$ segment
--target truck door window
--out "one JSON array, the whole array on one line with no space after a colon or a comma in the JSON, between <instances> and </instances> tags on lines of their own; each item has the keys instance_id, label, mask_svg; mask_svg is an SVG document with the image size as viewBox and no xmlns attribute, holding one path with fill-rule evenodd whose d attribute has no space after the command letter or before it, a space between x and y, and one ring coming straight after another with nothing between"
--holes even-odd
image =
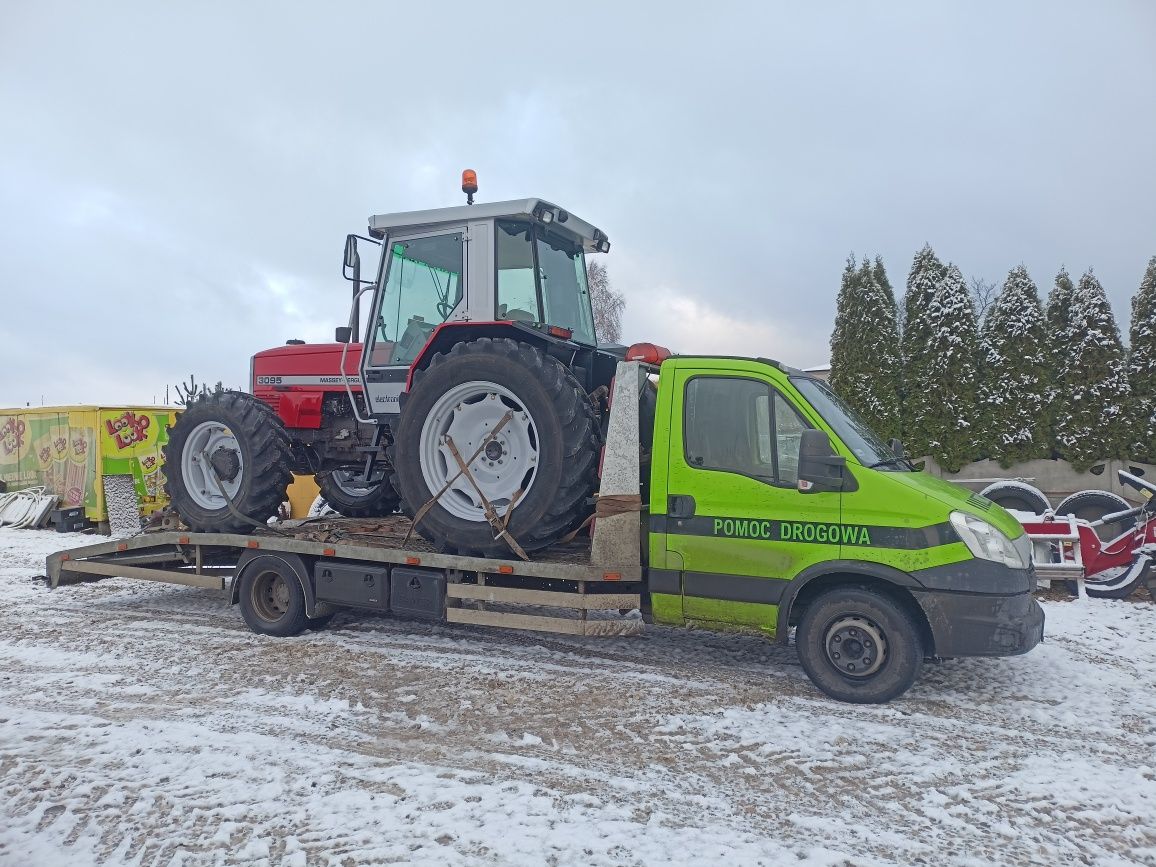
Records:
<instances>
[{"instance_id":1,"label":"truck door window","mask_svg":"<svg viewBox=\"0 0 1156 867\"><path fill-rule=\"evenodd\" d=\"M684 405L684 439L686 459L690 466L704 469L734 472L775 484L794 486L797 481L798 454L801 431L807 427L794 408L776 391L761 381L735 377L702 377L694 377L687 383Z\"/></svg>"},{"instance_id":2,"label":"truck door window","mask_svg":"<svg viewBox=\"0 0 1156 867\"><path fill-rule=\"evenodd\" d=\"M371 366L408 365L414 360L436 327L447 319L462 299L463 291L462 279L464 259L463 235L460 231L391 242L391 254L375 326L372 330Z\"/></svg>"}]
</instances>

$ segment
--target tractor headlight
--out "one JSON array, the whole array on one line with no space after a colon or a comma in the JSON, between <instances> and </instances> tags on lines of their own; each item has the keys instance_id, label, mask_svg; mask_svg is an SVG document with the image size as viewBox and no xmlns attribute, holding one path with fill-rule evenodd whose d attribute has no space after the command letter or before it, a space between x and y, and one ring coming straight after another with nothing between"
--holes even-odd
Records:
<instances>
[{"instance_id":1,"label":"tractor headlight","mask_svg":"<svg viewBox=\"0 0 1156 867\"><path fill-rule=\"evenodd\" d=\"M1000 563L1010 568L1024 569L1029 567L1028 554L1015 545L1004 533L980 518L963 512L951 512L950 522L961 539L974 557Z\"/></svg>"}]
</instances>

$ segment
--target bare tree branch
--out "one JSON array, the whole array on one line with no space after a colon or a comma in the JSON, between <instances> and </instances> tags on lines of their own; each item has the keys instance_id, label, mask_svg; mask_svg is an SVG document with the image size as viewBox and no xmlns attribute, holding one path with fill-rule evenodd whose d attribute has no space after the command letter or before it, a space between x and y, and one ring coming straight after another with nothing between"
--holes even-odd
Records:
<instances>
[{"instance_id":1,"label":"bare tree branch","mask_svg":"<svg viewBox=\"0 0 1156 867\"><path fill-rule=\"evenodd\" d=\"M623 295L612 288L605 265L596 261L587 264L587 274L593 312L594 322L597 339L604 342L618 342L621 338L621 318L626 303Z\"/></svg>"}]
</instances>

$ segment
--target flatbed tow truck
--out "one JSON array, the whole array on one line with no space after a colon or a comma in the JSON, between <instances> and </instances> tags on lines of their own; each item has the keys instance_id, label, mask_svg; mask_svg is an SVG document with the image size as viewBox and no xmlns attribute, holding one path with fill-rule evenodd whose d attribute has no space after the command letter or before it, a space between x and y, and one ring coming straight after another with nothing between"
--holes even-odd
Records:
<instances>
[{"instance_id":1,"label":"flatbed tow truck","mask_svg":"<svg viewBox=\"0 0 1156 867\"><path fill-rule=\"evenodd\" d=\"M971 655L1002 656L1027 652L1043 639L1043 612L1030 593L1035 584L1027 535L1006 510L968 491L917 471L893 445L885 445L820 381L769 359L677 356L617 364L592 531L523 559L512 536L506 559L441 553L414 535L406 517L321 519L275 524L243 535L165 530L54 553L46 560L50 587L110 577L150 580L228 592L252 630L281 637L323 627L336 610L349 607L445 622L595 636L633 635L650 623L758 633L785 643L793 633L802 665L815 684L830 697L853 702L886 702L914 684L924 660Z\"/></svg>"}]
</instances>

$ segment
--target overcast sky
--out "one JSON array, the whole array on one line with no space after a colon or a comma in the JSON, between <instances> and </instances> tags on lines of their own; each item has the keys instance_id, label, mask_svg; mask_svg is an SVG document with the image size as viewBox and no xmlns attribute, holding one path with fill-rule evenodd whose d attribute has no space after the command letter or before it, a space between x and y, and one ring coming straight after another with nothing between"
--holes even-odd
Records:
<instances>
[{"instance_id":1,"label":"overcast sky","mask_svg":"<svg viewBox=\"0 0 1156 867\"><path fill-rule=\"evenodd\" d=\"M1077 274L1094 265L1126 332L1129 301L1156 246L1156 2L1018 3L520 3L76 3L0 0L0 405L163 401L165 386L189 375L242 387L252 352L295 338L326 341L348 314L348 285L339 278L344 233L364 229L369 214L460 204L460 169L478 170L482 201L541 195L605 229L614 246L606 261L614 285L626 294L625 340L652 340L682 351L768 355L803 367L825 362L840 273L847 253L882 253L894 286L901 291L913 254L926 241L970 276L999 280L1022 261L1045 294L1061 263Z\"/></svg>"}]
</instances>

